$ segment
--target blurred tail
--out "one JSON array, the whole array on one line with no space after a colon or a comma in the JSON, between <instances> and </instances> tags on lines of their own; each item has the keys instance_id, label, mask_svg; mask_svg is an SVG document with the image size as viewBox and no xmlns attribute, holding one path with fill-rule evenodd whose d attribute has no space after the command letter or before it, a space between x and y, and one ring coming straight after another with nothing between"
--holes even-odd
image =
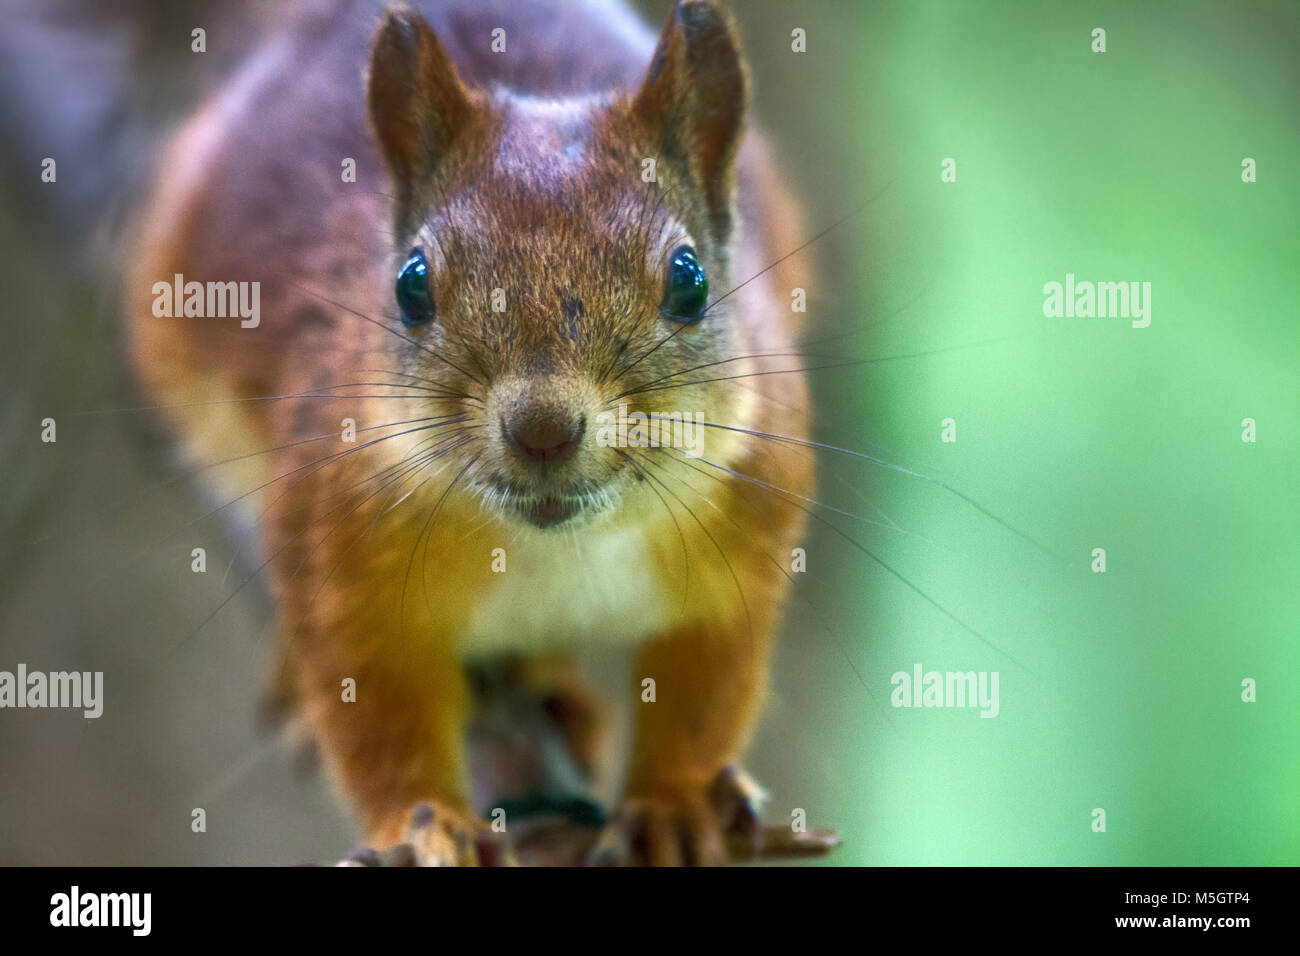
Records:
<instances>
[{"instance_id":1,"label":"blurred tail","mask_svg":"<svg viewBox=\"0 0 1300 956\"><path fill-rule=\"evenodd\" d=\"M65 250L71 244L80 249L108 248L102 237L121 223L120 215L148 179L150 158L172 124L236 66L252 45L246 41L264 31L279 5L237 0L198 7L159 0L44 0L38 4L0 0L0 133L8 146L0 162L10 187L32 194L43 182L56 188L40 188L37 215L51 241ZM52 159L54 184L41 177ZM203 30L201 53L193 31Z\"/></svg>"}]
</instances>

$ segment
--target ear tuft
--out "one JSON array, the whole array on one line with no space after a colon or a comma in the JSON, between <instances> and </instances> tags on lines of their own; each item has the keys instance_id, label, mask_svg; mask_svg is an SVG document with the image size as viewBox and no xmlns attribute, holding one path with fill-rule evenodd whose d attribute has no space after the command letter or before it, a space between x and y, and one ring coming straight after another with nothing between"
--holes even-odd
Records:
<instances>
[{"instance_id":1,"label":"ear tuft","mask_svg":"<svg viewBox=\"0 0 1300 956\"><path fill-rule=\"evenodd\" d=\"M399 203L407 204L471 114L470 96L428 22L409 6L388 7L372 44L367 93L370 120L378 145L394 181Z\"/></svg>"},{"instance_id":2,"label":"ear tuft","mask_svg":"<svg viewBox=\"0 0 1300 956\"><path fill-rule=\"evenodd\" d=\"M748 78L736 33L726 13L712 0L680 0L666 23L642 87L634 99L633 110L658 133L666 156L684 160L705 196L716 235L723 239L728 234L734 189L733 164L741 138L748 99Z\"/></svg>"}]
</instances>

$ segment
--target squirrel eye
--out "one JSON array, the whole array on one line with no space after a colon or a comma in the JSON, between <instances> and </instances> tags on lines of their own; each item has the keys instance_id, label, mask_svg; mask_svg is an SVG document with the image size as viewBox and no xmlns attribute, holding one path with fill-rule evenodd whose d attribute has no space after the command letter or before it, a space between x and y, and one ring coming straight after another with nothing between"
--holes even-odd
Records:
<instances>
[{"instance_id":1,"label":"squirrel eye","mask_svg":"<svg viewBox=\"0 0 1300 956\"><path fill-rule=\"evenodd\" d=\"M395 295L400 310L403 323L409 327L423 324L434 318L435 308L429 286L428 265L423 250L417 247L413 249L399 271L395 286Z\"/></svg>"},{"instance_id":2,"label":"squirrel eye","mask_svg":"<svg viewBox=\"0 0 1300 956\"><path fill-rule=\"evenodd\" d=\"M708 280L704 269L697 259L695 252L690 246L683 245L674 250L670 258L664 299L660 307L665 316L679 322L693 324L702 318L708 295Z\"/></svg>"}]
</instances>

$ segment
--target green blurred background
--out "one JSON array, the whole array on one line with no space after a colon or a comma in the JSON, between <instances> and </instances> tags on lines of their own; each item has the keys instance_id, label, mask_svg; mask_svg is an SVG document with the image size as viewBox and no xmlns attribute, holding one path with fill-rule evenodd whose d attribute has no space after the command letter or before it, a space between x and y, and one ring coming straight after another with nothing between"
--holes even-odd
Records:
<instances>
[{"instance_id":1,"label":"green blurred background","mask_svg":"<svg viewBox=\"0 0 1300 956\"><path fill-rule=\"evenodd\" d=\"M825 454L820 498L865 520L823 515L879 558L877 562L817 522L750 765L771 791L773 820L798 807L845 837L837 864L1300 864L1300 691L1297 442L1300 6L1276 3L892 3L744 0L734 3L755 77L755 110L808 209L809 234L856 213L808 249L821 272L810 294L809 366L856 364L813 372L821 439L927 475L921 479L848 455ZM169 554L155 542L211 507L194 489L171 484L124 508L114 503L166 472L167 448L142 415L61 416L59 446L34 446L34 425L43 415L134 404L121 362L112 270L92 268L116 242L111 223L147 173L150 144L237 55L216 45L201 71L174 50L188 39L189 19L167 3L125 0L94 7L52 2L41 32L8 31L0 209L6 247L4 500L0 508L0 666L102 669L116 697L99 721L23 711L0 714L0 863L280 863L329 858L348 848L354 833L317 774L296 772L292 748L257 728L269 609L249 588L156 680L158 646L185 632L249 570L238 563L221 588L174 574L191 544ZM1042 286L1070 274L1096 281L1150 281L1152 325L1134 330L1125 319L1045 319ZM1001 713L890 707L890 675L918 664L937 671L999 671ZM68 139L67 191L39 193L32 164L79 128L89 140ZM209 4L204 15L235 30L257 28L260 4ZM119 84L80 84L71 65L118 64ZM208 807L209 834L189 835L189 807ZM214 528L209 560L221 566L235 554ZM131 173L95 183L94 172L126 157ZM31 22L31 7L4 2L6 23ZM1107 549L1107 573L1090 572L1094 547ZM1257 160L1258 182L1241 182L1242 158ZM1258 702L1241 702L1242 678L1258 682ZM790 51L793 28L807 30L807 53ZM1107 53L1091 53L1093 28L1106 29ZM1245 417L1257 421L1258 442L1240 441ZM957 182L941 182L941 161L956 159ZM957 442L939 440L945 418L956 420ZM1107 833L1091 832L1096 807L1107 811ZM124 554L150 557L113 576ZM669 3L642 3L657 24ZM56 100L74 122L53 124ZM1021 531L1013 533L950 488Z\"/></svg>"},{"instance_id":2,"label":"green blurred background","mask_svg":"<svg viewBox=\"0 0 1300 956\"><path fill-rule=\"evenodd\" d=\"M823 418L823 439L857 448L945 481L1048 547L1050 558L935 484L855 461L837 466L903 531L862 531L882 559L1008 653L996 653L831 535L818 548L833 574L841 645L807 668L802 689L818 705L804 757L820 813L845 831L844 863L1297 864L1300 860L1300 684L1297 433L1300 152L1300 9L1290 4L865 4L809 46L842 66L817 99L845 117L824 127L836 154L857 157L842 181L845 204L880 194L853 222L851 244L836 250L849 298L835 307L862 319L855 355L901 358L819 376L823 396L852 388L858 400ZM990 721L970 711L890 709L888 675L921 662L927 669L1001 672L1001 715ZM1042 286L1069 273L1090 280L1146 280L1152 284L1152 323L1139 330L1123 319L1044 318ZM1107 549L1107 573L1091 573L1092 548ZM1241 182L1242 157L1257 160L1258 182ZM1258 443L1242 443L1242 418L1257 420ZM1091 832L1091 810L1106 809L1107 833ZM957 442L940 442L940 421L956 420ZM1091 52L1092 28L1106 29L1107 52ZM837 504L853 500L830 480L822 493ZM957 182L941 183L940 163L956 159ZM847 654L882 707L869 707ZM1257 680L1258 702L1240 700L1245 677Z\"/></svg>"}]
</instances>

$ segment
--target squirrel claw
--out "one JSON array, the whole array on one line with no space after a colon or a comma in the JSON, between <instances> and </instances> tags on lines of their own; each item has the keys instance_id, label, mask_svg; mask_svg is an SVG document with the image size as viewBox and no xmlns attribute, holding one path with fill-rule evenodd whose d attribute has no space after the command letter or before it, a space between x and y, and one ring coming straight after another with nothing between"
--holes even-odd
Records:
<instances>
[{"instance_id":1,"label":"squirrel claw","mask_svg":"<svg viewBox=\"0 0 1300 956\"><path fill-rule=\"evenodd\" d=\"M763 844L759 810L766 793L741 767L725 767L707 790L695 795L634 795L627 797L615 818L603 830L587 858L589 865L715 866L757 857Z\"/></svg>"},{"instance_id":2,"label":"squirrel claw","mask_svg":"<svg viewBox=\"0 0 1300 956\"><path fill-rule=\"evenodd\" d=\"M727 847L732 860L756 858L761 854L763 846L762 808L768 797L767 793L747 771L736 765L729 765L720 772L709 789L709 798L718 816L720 826L727 839Z\"/></svg>"},{"instance_id":3,"label":"squirrel claw","mask_svg":"<svg viewBox=\"0 0 1300 956\"><path fill-rule=\"evenodd\" d=\"M502 836L493 832L487 824L467 812L455 810L443 803L424 802L414 805L407 817L402 842L382 851L364 848L354 851L339 866L505 866L516 865L512 849Z\"/></svg>"},{"instance_id":4,"label":"squirrel claw","mask_svg":"<svg viewBox=\"0 0 1300 956\"><path fill-rule=\"evenodd\" d=\"M588 858L589 864L608 866L635 865L666 866L695 865L708 866L725 864L726 856L721 832L711 808L703 798L687 800L648 796L627 798L613 822L606 826Z\"/></svg>"}]
</instances>

